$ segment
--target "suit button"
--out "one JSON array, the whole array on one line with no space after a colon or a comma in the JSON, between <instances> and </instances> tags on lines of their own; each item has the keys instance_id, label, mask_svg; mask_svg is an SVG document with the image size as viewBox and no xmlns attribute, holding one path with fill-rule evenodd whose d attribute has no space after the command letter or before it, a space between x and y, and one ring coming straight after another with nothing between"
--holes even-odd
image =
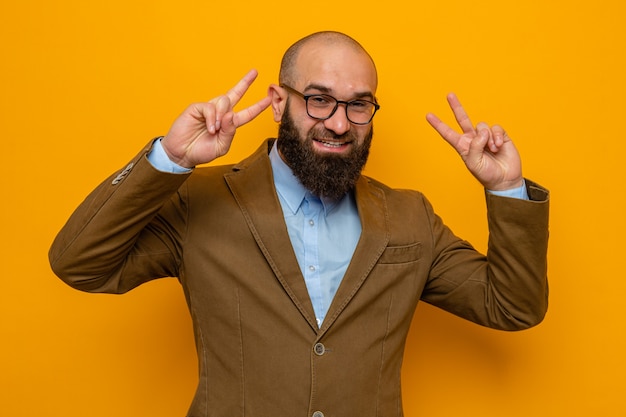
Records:
<instances>
[{"instance_id":1,"label":"suit button","mask_svg":"<svg viewBox=\"0 0 626 417\"><path fill-rule=\"evenodd\" d=\"M321 356L325 354L325 347L322 343L318 343L314 345L314 353L319 356ZM316 416L314 413L314 417L319 417L323 417L323 413L318 416Z\"/></svg>"},{"instance_id":2,"label":"suit button","mask_svg":"<svg viewBox=\"0 0 626 417\"><path fill-rule=\"evenodd\" d=\"M315 411L312 415L312 417L324 417L324 413L320 411Z\"/></svg>"}]
</instances>

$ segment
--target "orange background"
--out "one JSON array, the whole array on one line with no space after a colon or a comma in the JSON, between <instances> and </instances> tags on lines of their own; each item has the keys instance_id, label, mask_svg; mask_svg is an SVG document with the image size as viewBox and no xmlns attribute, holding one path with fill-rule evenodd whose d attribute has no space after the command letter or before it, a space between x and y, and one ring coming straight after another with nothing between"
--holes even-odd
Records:
<instances>
[{"instance_id":1,"label":"orange background","mask_svg":"<svg viewBox=\"0 0 626 417\"><path fill-rule=\"evenodd\" d=\"M252 66L261 73L244 102L256 101L276 79L280 56L293 41L315 30L342 30L360 40L377 61L380 78L378 97L383 109L376 117L376 136L366 172L392 186L422 189L454 231L484 250L486 239L483 193L455 153L425 122L424 115L430 110L453 122L444 100L447 92L455 90L475 121L501 122L522 152L525 175L548 187L552 193L549 271L552 299L546 321L536 328L518 333L497 332L474 325L426 305L419 306L408 344L403 376L405 415L437 417L462 416L625 416L626 334L624 303L626 284L622 254L625 225L624 159L626 3L620 0L520 1L485 0L393 1L244 1L22 0L3 3L0 9L0 152L2 289L0 293L0 416L92 417L184 416L196 385L196 361L190 322L177 281L170 279L151 283L122 296L84 294L66 286L52 275L46 259L50 242L77 204L107 175L120 168L152 137L166 133L171 122L190 102L210 99L230 87ZM277 130L268 111L240 131L231 152L222 162L239 160Z\"/></svg>"}]
</instances>

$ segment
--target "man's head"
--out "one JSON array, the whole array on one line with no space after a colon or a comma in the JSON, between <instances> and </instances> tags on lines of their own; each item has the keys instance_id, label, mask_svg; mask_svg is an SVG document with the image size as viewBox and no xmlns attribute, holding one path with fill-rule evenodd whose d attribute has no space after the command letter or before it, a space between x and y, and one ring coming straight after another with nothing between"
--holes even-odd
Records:
<instances>
[{"instance_id":1,"label":"man's head","mask_svg":"<svg viewBox=\"0 0 626 417\"><path fill-rule=\"evenodd\" d=\"M335 32L319 32L302 39L290 47L283 57L279 78L280 86L272 85L270 89L274 119L279 123L278 148L282 157L305 187L316 195L338 199L353 187L367 159L373 132L372 124L363 115L363 107L372 114L376 110L366 102L376 103L377 74L373 60L357 41L343 34ZM340 102L330 117L321 120L319 114L312 110L313 103L307 103L303 95L329 95Z\"/></svg>"}]
</instances>

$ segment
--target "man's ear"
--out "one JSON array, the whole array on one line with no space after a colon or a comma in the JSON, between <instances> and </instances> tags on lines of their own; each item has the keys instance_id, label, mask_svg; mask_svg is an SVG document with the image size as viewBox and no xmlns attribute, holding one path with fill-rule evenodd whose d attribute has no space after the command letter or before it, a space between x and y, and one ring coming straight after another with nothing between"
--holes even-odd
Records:
<instances>
[{"instance_id":1,"label":"man's ear","mask_svg":"<svg viewBox=\"0 0 626 417\"><path fill-rule=\"evenodd\" d=\"M275 122L279 122L282 120L282 116L285 110L288 96L288 94L285 89L275 84L270 84L268 91L268 95L270 96L271 100L271 104L273 115Z\"/></svg>"}]
</instances>

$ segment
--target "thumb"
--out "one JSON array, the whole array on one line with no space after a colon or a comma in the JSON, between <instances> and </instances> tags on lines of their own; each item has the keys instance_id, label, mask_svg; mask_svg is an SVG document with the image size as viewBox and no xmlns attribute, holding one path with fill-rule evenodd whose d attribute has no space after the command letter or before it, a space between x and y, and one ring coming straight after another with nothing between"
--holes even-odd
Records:
<instances>
[{"instance_id":1,"label":"thumb","mask_svg":"<svg viewBox=\"0 0 626 417\"><path fill-rule=\"evenodd\" d=\"M228 136L234 136L236 130L236 126L234 122L234 112L230 111L223 115L221 122L220 131L224 134Z\"/></svg>"},{"instance_id":2,"label":"thumb","mask_svg":"<svg viewBox=\"0 0 626 417\"><path fill-rule=\"evenodd\" d=\"M488 142L490 138L491 134L489 129L485 128L478 130L475 137L472 141L470 145L470 153L482 153Z\"/></svg>"},{"instance_id":3,"label":"thumb","mask_svg":"<svg viewBox=\"0 0 626 417\"><path fill-rule=\"evenodd\" d=\"M215 102L216 120L216 130L220 130L224 118L227 113L231 111L230 100L227 96L224 95L217 98Z\"/></svg>"},{"instance_id":4,"label":"thumb","mask_svg":"<svg viewBox=\"0 0 626 417\"><path fill-rule=\"evenodd\" d=\"M481 165L483 158L484 149L489 139L490 134L488 129L479 129L473 139L470 141L467 157L466 164L470 170Z\"/></svg>"}]
</instances>

